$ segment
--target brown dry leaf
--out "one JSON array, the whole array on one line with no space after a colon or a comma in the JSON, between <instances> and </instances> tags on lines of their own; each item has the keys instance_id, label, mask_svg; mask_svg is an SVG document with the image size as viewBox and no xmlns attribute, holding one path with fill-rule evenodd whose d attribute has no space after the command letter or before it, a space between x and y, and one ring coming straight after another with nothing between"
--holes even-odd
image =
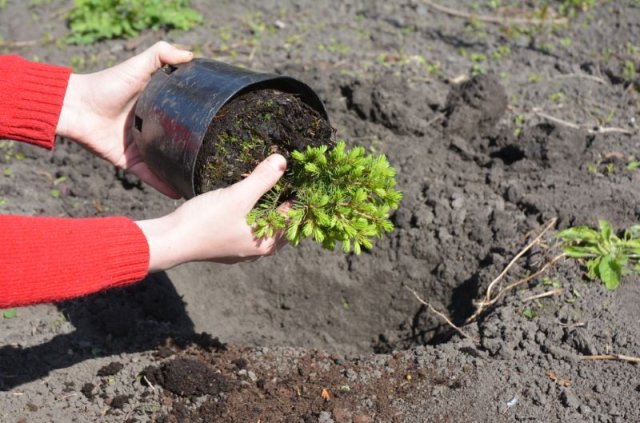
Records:
<instances>
[{"instance_id":1,"label":"brown dry leaf","mask_svg":"<svg viewBox=\"0 0 640 423\"><path fill-rule=\"evenodd\" d=\"M559 378L554 370L550 370L547 372L547 376L554 382L559 385L563 387L570 387L572 383L571 381L567 379Z\"/></svg>"}]
</instances>

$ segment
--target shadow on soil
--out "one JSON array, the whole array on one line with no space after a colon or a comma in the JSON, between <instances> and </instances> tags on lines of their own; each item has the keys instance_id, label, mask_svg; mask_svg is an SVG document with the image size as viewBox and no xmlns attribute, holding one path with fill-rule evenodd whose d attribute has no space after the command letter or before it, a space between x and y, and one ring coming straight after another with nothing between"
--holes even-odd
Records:
<instances>
[{"instance_id":1,"label":"shadow on soil","mask_svg":"<svg viewBox=\"0 0 640 423\"><path fill-rule=\"evenodd\" d=\"M155 350L170 337L178 340L192 338L194 334L194 324L187 315L184 304L165 272L148 276L143 282L126 288L107 291L76 300L59 303L58 308L64 317L77 329L71 333L58 335L45 343L29 347L11 346L0 347L0 391L7 391L26 383L43 378L53 371L69 367L80 362L98 357Z\"/></svg>"}]
</instances>

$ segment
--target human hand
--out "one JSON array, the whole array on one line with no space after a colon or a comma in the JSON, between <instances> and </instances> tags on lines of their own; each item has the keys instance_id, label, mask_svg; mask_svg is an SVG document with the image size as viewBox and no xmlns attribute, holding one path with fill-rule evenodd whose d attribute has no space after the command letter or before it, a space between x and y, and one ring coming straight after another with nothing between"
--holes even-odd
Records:
<instances>
[{"instance_id":1,"label":"human hand","mask_svg":"<svg viewBox=\"0 0 640 423\"><path fill-rule=\"evenodd\" d=\"M194 261L209 261L221 263L234 263L253 260L261 256L274 254L278 249L287 243L286 238L281 231L270 238L256 239L251 228L246 221L246 216L260 198L275 185L284 172L287 164L283 156L273 154L260 164L256 168L247 178L229 187L209 192L195 197L185 203L171 214L157 219L136 222L146 236L150 251L149 272L166 270L179 264ZM286 206L280 209L284 212Z\"/></svg>"},{"instance_id":2,"label":"human hand","mask_svg":"<svg viewBox=\"0 0 640 423\"><path fill-rule=\"evenodd\" d=\"M165 42L158 42L142 53L120 64L102 71L85 75L71 74L56 133L73 140L118 167L134 174L142 180L164 194L174 198L180 197L172 188L154 174L143 161L133 140L131 130L133 126L133 106L155 71L165 64L178 64L190 61L193 56L191 52L179 49Z\"/></svg>"}]
</instances>

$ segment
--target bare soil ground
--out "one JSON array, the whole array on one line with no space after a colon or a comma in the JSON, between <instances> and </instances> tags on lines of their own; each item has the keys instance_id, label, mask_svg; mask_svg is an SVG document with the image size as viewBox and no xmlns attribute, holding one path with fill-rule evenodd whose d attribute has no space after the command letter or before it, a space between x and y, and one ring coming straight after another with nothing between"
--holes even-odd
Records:
<instances>
[{"instance_id":1,"label":"bare soil ground","mask_svg":"<svg viewBox=\"0 0 640 423\"><path fill-rule=\"evenodd\" d=\"M475 302L515 256L555 218L554 226L501 279L496 291L539 270L559 252L554 232L567 226L608 220L618 229L636 223L640 215L640 173L630 164L639 157L639 70L640 5L634 0L605 1L570 18L567 24L548 25L562 2L550 0L545 24L495 24L486 16L530 17L543 1L446 2L447 11L420 0L318 2L303 0L273 1L191 2L205 17L204 25L185 33L145 33L132 41L108 41L86 48L56 42L67 33L63 17L71 1L9 1L0 11L0 52L66 65L85 73L112 65L162 39L192 47L198 55L299 78L318 90L339 137L387 153L406 198L393 218L398 230L361 256L327 252L308 243L245 266L193 264L151 276L137 286L54 305L20 308L13 319L0 319L0 420L10 422L188 422L233 421L348 422L499 421L628 422L640 420L640 375L637 362L584 360L584 356L604 354L640 355L640 284L637 276L629 275L614 293L587 279L577 262L561 260L529 282L518 286L471 323ZM0 212L36 215L85 216L126 215L136 219L157 216L178 206L63 139L52 153L16 143L0 142ZM406 288L411 289L462 328L468 339L457 333ZM530 296L555 290L556 295L530 300Z\"/></svg>"}]
</instances>

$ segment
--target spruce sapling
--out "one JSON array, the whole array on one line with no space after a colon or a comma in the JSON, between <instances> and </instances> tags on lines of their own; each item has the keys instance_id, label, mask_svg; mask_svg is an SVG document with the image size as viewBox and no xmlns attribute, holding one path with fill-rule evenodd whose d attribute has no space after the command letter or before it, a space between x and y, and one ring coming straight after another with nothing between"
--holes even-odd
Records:
<instances>
[{"instance_id":1,"label":"spruce sapling","mask_svg":"<svg viewBox=\"0 0 640 423\"><path fill-rule=\"evenodd\" d=\"M394 229L389 217L391 211L398 208L403 195L396 189L395 171L383 154L367 154L362 146L348 150L344 141L340 141L330 150L328 146L308 147L303 151L293 151L287 172L275 187L263 197L247 217L247 222L254 227L255 235L259 238L271 236L278 230L284 230L289 241L295 246L303 239L310 237L327 249L334 250L339 241L342 245L342 249L346 254L352 250L359 255L362 248L372 249L372 237L380 237ZM279 213L277 207L287 199L293 203L286 215Z\"/></svg>"}]
</instances>

